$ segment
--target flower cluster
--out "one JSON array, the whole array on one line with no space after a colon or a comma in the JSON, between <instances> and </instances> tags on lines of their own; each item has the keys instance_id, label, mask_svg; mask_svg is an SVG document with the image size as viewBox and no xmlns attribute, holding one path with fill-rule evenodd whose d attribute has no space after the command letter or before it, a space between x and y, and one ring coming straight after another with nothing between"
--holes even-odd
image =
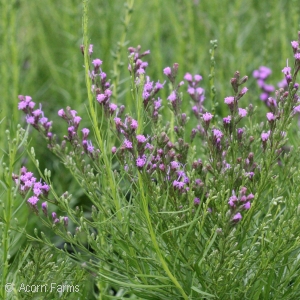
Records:
<instances>
[{"instance_id":1,"label":"flower cluster","mask_svg":"<svg viewBox=\"0 0 300 300\"><path fill-rule=\"evenodd\" d=\"M27 171L26 167L23 166L20 171L20 175L14 174L12 176L15 183L18 187L18 190L21 195L24 196L31 190L32 190L34 195L29 198L28 198L27 202L35 213L39 213L38 212L37 204L40 198L46 198L48 195L50 188L45 182L43 184L41 181L37 181L36 177L34 177L33 173ZM42 204L43 210L47 208L47 203L45 202ZM45 212L47 211L46 209Z\"/></svg>"},{"instance_id":2,"label":"flower cluster","mask_svg":"<svg viewBox=\"0 0 300 300\"><path fill-rule=\"evenodd\" d=\"M136 76L141 75L139 74L144 74L146 69L148 65L148 63L141 60L141 58L149 54L150 54L150 50L144 51L143 53L139 53L141 52L141 47L139 44L136 48L133 47L129 47L128 50L130 54L129 58L132 59L132 64L129 64L128 66L128 70Z\"/></svg>"},{"instance_id":3,"label":"flower cluster","mask_svg":"<svg viewBox=\"0 0 300 300\"><path fill-rule=\"evenodd\" d=\"M264 66L260 66L258 70L254 70L253 72L253 76L257 81L258 86L261 88L262 92L260 96L260 99L265 102L268 107L269 105L268 98L269 98L271 93L275 91L275 87L266 83L267 78L271 75L272 71L268 67Z\"/></svg>"},{"instance_id":4,"label":"flower cluster","mask_svg":"<svg viewBox=\"0 0 300 300\"><path fill-rule=\"evenodd\" d=\"M103 72L100 66L102 65L102 61L100 59L96 58L97 59L92 60L93 69L89 72L90 77L92 81L92 90L96 95L96 99L97 101L101 106L103 108L106 115L107 116L113 115L117 109L118 108L116 104L112 103L111 102L112 91L111 88L109 81L107 81L107 73Z\"/></svg>"},{"instance_id":5,"label":"flower cluster","mask_svg":"<svg viewBox=\"0 0 300 300\"><path fill-rule=\"evenodd\" d=\"M195 104L192 108L193 112L198 119L199 119L202 114L203 111L202 104L205 98L204 95L204 89L200 87L199 86L200 81L202 80L202 76L197 74L193 77L190 73L186 73L184 77L184 78L188 83L188 87L187 91L191 98Z\"/></svg>"},{"instance_id":6,"label":"flower cluster","mask_svg":"<svg viewBox=\"0 0 300 300\"><path fill-rule=\"evenodd\" d=\"M51 143L53 136L51 132L52 121L48 121L48 120L49 119L44 116L44 112L42 110L41 103L39 108L34 110L35 104L30 96L26 96L20 95L18 96L19 100L18 109L23 111L26 115L26 122L31 125L37 130L41 132L48 138Z\"/></svg>"},{"instance_id":7,"label":"flower cluster","mask_svg":"<svg viewBox=\"0 0 300 300\"><path fill-rule=\"evenodd\" d=\"M38 215L39 214L38 203L41 199L47 200L50 189L49 185L44 182L38 181L34 176L32 172L27 171L27 168L23 166L20 170L20 175L12 174L12 178L17 186L19 194L25 197L31 190L34 195L28 198L27 203L33 212ZM58 218L55 212L53 212L52 215L53 220L53 224L56 224L60 222L64 224L66 229L68 225L68 217L64 217ZM45 200L41 205L42 213L48 218L48 204Z\"/></svg>"},{"instance_id":8,"label":"flower cluster","mask_svg":"<svg viewBox=\"0 0 300 300\"><path fill-rule=\"evenodd\" d=\"M181 81L176 85L176 83L175 82L178 71L179 65L176 63L174 63L172 68L170 67L168 67L164 68L163 72L167 77L170 81L173 87L173 90L167 99L170 102L175 115L176 116L177 116L180 110L182 100L181 99L178 91L179 89L184 83L185 82Z\"/></svg>"},{"instance_id":9,"label":"flower cluster","mask_svg":"<svg viewBox=\"0 0 300 300\"><path fill-rule=\"evenodd\" d=\"M232 191L232 195L229 199L228 204L230 208L231 214L231 220L236 223L240 221L242 218L242 211L247 210L249 210L251 206L251 202L250 201L254 199L254 195L251 193L247 195L246 196L247 188L242 186L239 193L237 197L234 191Z\"/></svg>"},{"instance_id":10,"label":"flower cluster","mask_svg":"<svg viewBox=\"0 0 300 300\"><path fill-rule=\"evenodd\" d=\"M82 134L82 138L80 139L78 135L78 129L80 122L82 118L79 116L77 116L77 111L73 110L69 107L67 107L66 110L62 109L58 110L58 115L68 123L68 135L64 136L65 140L69 141L73 147L73 149L77 152L81 151L81 155L85 153L93 159L94 158L98 157L99 150L96 150L92 143L92 141L87 139L90 131L86 127L81 130Z\"/></svg>"}]
</instances>

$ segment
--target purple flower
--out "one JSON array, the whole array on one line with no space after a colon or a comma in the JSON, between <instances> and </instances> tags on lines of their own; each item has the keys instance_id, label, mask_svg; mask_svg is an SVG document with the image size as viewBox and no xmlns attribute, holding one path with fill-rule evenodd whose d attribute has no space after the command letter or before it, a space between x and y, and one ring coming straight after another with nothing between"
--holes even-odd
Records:
<instances>
[{"instance_id":1,"label":"purple flower","mask_svg":"<svg viewBox=\"0 0 300 300\"><path fill-rule=\"evenodd\" d=\"M55 221L57 218L57 214L54 212L52 212L52 215L51 213L53 221Z\"/></svg>"},{"instance_id":2,"label":"purple flower","mask_svg":"<svg viewBox=\"0 0 300 300\"><path fill-rule=\"evenodd\" d=\"M102 63L103 62L99 59L96 59L92 61L92 65L93 64L95 68L99 67Z\"/></svg>"},{"instance_id":3,"label":"purple flower","mask_svg":"<svg viewBox=\"0 0 300 300\"><path fill-rule=\"evenodd\" d=\"M129 126L133 129L136 130L138 126L138 122L136 120L132 119L131 121L131 125Z\"/></svg>"},{"instance_id":4,"label":"purple flower","mask_svg":"<svg viewBox=\"0 0 300 300\"><path fill-rule=\"evenodd\" d=\"M160 170L163 171L165 170L165 165L164 164L160 164L159 167Z\"/></svg>"},{"instance_id":5,"label":"purple flower","mask_svg":"<svg viewBox=\"0 0 300 300\"><path fill-rule=\"evenodd\" d=\"M63 109L61 109L58 111L58 115L61 117L65 116L65 113Z\"/></svg>"},{"instance_id":6,"label":"purple flower","mask_svg":"<svg viewBox=\"0 0 300 300\"><path fill-rule=\"evenodd\" d=\"M146 140L145 136L143 135L137 135L136 138L139 143L144 143Z\"/></svg>"},{"instance_id":7,"label":"purple flower","mask_svg":"<svg viewBox=\"0 0 300 300\"><path fill-rule=\"evenodd\" d=\"M185 184L186 183L174 180L173 183L173 187L180 189L179 190L183 189L183 188Z\"/></svg>"},{"instance_id":8,"label":"purple flower","mask_svg":"<svg viewBox=\"0 0 300 300\"><path fill-rule=\"evenodd\" d=\"M117 105L113 103L111 103L110 102L109 107L111 111L112 112L116 111L117 107Z\"/></svg>"},{"instance_id":9,"label":"purple flower","mask_svg":"<svg viewBox=\"0 0 300 300\"><path fill-rule=\"evenodd\" d=\"M48 207L47 202L43 202L41 206L42 206L42 210L45 215L46 217L47 215L47 211Z\"/></svg>"},{"instance_id":10,"label":"purple flower","mask_svg":"<svg viewBox=\"0 0 300 300\"><path fill-rule=\"evenodd\" d=\"M240 95L242 95L247 94L245 93L249 90L248 89L247 87L243 87L241 91L240 90Z\"/></svg>"},{"instance_id":11,"label":"purple flower","mask_svg":"<svg viewBox=\"0 0 300 300\"><path fill-rule=\"evenodd\" d=\"M112 91L110 89L106 89L104 93L108 98L112 95Z\"/></svg>"},{"instance_id":12,"label":"purple flower","mask_svg":"<svg viewBox=\"0 0 300 300\"><path fill-rule=\"evenodd\" d=\"M86 139L90 131L88 130L90 129L84 128L81 130L83 134L83 138Z\"/></svg>"},{"instance_id":13,"label":"purple flower","mask_svg":"<svg viewBox=\"0 0 300 300\"><path fill-rule=\"evenodd\" d=\"M266 115L267 118L269 122L271 122L275 120L275 117L273 113L272 112L268 112Z\"/></svg>"},{"instance_id":14,"label":"purple flower","mask_svg":"<svg viewBox=\"0 0 300 300\"><path fill-rule=\"evenodd\" d=\"M215 138L220 139L223 137L223 134L220 130L216 129L211 130L213 131L213 134Z\"/></svg>"},{"instance_id":15,"label":"purple flower","mask_svg":"<svg viewBox=\"0 0 300 300\"><path fill-rule=\"evenodd\" d=\"M42 113L43 115L43 111L41 109L37 109L32 112L32 113L34 117L37 117L41 115Z\"/></svg>"},{"instance_id":16,"label":"purple flower","mask_svg":"<svg viewBox=\"0 0 300 300\"><path fill-rule=\"evenodd\" d=\"M296 50L297 50L297 49L299 46L298 42L296 41L292 41L291 44L293 49Z\"/></svg>"},{"instance_id":17,"label":"purple flower","mask_svg":"<svg viewBox=\"0 0 300 300\"><path fill-rule=\"evenodd\" d=\"M244 209L249 210L251 206L251 204L249 200L248 202L246 202L243 206Z\"/></svg>"},{"instance_id":18,"label":"purple flower","mask_svg":"<svg viewBox=\"0 0 300 300\"><path fill-rule=\"evenodd\" d=\"M195 93L195 89L193 87L189 87L187 91L190 95L194 95Z\"/></svg>"},{"instance_id":19,"label":"purple flower","mask_svg":"<svg viewBox=\"0 0 300 300\"><path fill-rule=\"evenodd\" d=\"M33 116L26 116L26 122L29 124L33 125L35 122L35 120Z\"/></svg>"},{"instance_id":20,"label":"purple flower","mask_svg":"<svg viewBox=\"0 0 300 300\"><path fill-rule=\"evenodd\" d=\"M232 105L234 102L234 97L230 96L231 97L226 97L224 100L225 103L229 105Z\"/></svg>"},{"instance_id":21,"label":"purple flower","mask_svg":"<svg viewBox=\"0 0 300 300\"><path fill-rule=\"evenodd\" d=\"M213 115L211 113L207 112L205 114L204 113L202 117L205 122L210 122L210 121L213 117Z\"/></svg>"},{"instance_id":22,"label":"purple flower","mask_svg":"<svg viewBox=\"0 0 300 300\"><path fill-rule=\"evenodd\" d=\"M90 56L93 52L93 44L90 44L89 47L88 51L89 53Z\"/></svg>"},{"instance_id":23,"label":"purple flower","mask_svg":"<svg viewBox=\"0 0 300 300\"><path fill-rule=\"evenodd\" d=\"M159 97L157 101L154 101L154 109L157 110L161 107L161 103L162 101Z\"/></svg>"},{"instance_id":24,"label":"purple flower","mask_svg":"<svg viewBox=\"0 0 300 300\"><path fill-rule=\"evenodd\" d=\"M94 151L94 146L92 145L92 141L88 141L87 146L87 150L89 153L93 153Z\"/></svg>"},{"instance_id":25,"label":"purple flower","mask_svg":"<svg viewBox=\"0 0 300 300\"><path fill-rule=\"evenodd\" d=\"M293 109L294 114L295 113L300 113L300 105L299 105L295 107Z\"/></svg>"},{"instance_id":26,"label":"purple flower","mask_svg":"<svg viewBox=\"0 0 300 300\"><path fill-rule=\"evenodd\" d=\"M131 149L132 149L132 142L128 141L130 140L125 139L123 145L126 147L124 148Z\"/></svg>"},{"instance_id":27,"label":"purple flower","mask_svg":"<svg viewBox=\"0 0 300 300\"><path fill-rule=\"evenodd\" d=\"M300 60L300 53L296 53L294 56L294 57L296 60Z\"/></svg>"},{"instance_id":28,"label":"purple flower","mask_svg":"<svg viewBox=\"0 0 300 300\"><path fill-rule=\"evenodd\" d=\"M272 72L270 68L263 66L262 65L259 69L259 78L264 80L271 75Z\"/></svg>"},{"instance_id":29,"label":"purple flower","mask_svg":"<svg viewBox=\"0 0 300 300\"><path fill-rule=\"evenodd\" d=\"M171 68L170 67L166 67L163 71L164 74L168 76L172 75L171 74Z\"/></svg>"},{"instance_id":30,"label":"purple flower","mask_svg":"<svg viewBox=\"0 0 300 300\"><path fill-rule=\"evenodd\" d=\"M268 132L266 133L262 133L261 136L262 141L265 142L267 141L270 135L270 133Z\"/></svg>"},{"instance_id":31,"label":"purple flower","mask_svg":"<svg viewBox=\"0 0 300 300\"><path fill-rule=\"evenodd\" d=\"M26 201L33 206L37 206L36 205L39 200L38 197L34 196L31 197Z\"/></svg>"},{"instance_id":32,"label":"purple flower","mask_svg":"<svg viewBox=\"0 0 300 300\"><path fill-rule=\"evenodd\" d=\"M252 193L247 196L247 200L251 200L254 199L254 195Z\"/></svg>"},{"instance_id":33,"label":"purple flower","mask_svg":"<svg viewBox=\"0 0 300 300\"><path fill-rule=\"evenodd\" d=\"M97 101L100 103L102 103L107 99L106 95L102 94L98 94L97 97Z\"/></svg>"},{"instance_id":34,"label":"purple flower","mask_svg":"<svg viewBox=\"0 0 300 300\"><path fill-rule=\"evenodd\" d=\"M284 67L282 71L285 75L289 75L291 71L291 68L289 67Z\"/></svg>"},{"instance_id":35,"label":"purple flower","mask_svg":"<svg viewBox=\"0 0 300 300\"><path fill-rule=\"evenodd\" d=\"M176 99L176 93L173 91L169 96L167 99L171 102L174 102Z\"/></svg>"},{"instance_id":36,"label":"purple flower","mask_svg":"<svg viewBox=\"0 0 300 300\"><path fill-rule=\"evenodd\" d=\"M146 157L145 155L142 157L138 157L136 161L136 166L142 168L146 163Z\"/></svg>"},{"instance_id":37,"label":"purple flower","mask_svg":"<svg viewBox=\"0 0 300 300\"><path fill-rule=\"evenodd\" d=\"M111 150L112 153L115 154L117 150L117 149L114 145Z\"/></svg>"},{"instance_id":38,"label":"purple flower","mask_svg":"<svg viewBox=\"0 0 300 300\"><path fill-rule=\"evenodd\" d=\"M63 217L64 226L67 228L68 224L68 217L64 216L66 217Z\"/></svg>"},{"instance_id":39,"label":"purple flower","mask_svg":"<svg viewBox=\"0 0 300 300\"><path fill-rule=\"evenodd\" d=\"M79 125L80 122L82 118L78 116L75 116L73 120L75 125Z\"/></svg>"},{"instance_id":40,"label":"purple flower","mask_svg":"<svg viewBox=\"0 0 300 300\"><path fill-rule=\"evenodd\" d=\"M230 124L231 120L231 116L226 116L228 117L223 118L223 123L226 124Z\"/></svg>"},{"instance_id":41,"label":"purple flower","mask_svg":"<svg viewBox=\"0 0 300 300\"><path fill-rule=\"evenodd\" d=\"M164 84L163 84L158 81L157 83L156 81L155 88L157 91L163 88Z\"/></svg>"},{"instance_id":42,"label":"purple flower","mask_svg":"<svg viewBox=\"0 0 300 300\"><path fill-rule=\"evenodd\" d=\"M18 109L21 110L25 109L26 108L28 104L27 105L26 101L22 101L18 103Z\"/></svg>"},{"instance_id":43,"label":"purple flower","mask_svg":"<svg viewBox=\"0 0 300 300\"><path fill-rule=\"evenodd\" d=\"M191 82L193 79L192 75L190 73L186 73L184 77L184 79Z\"/></svg>"},{"instance_id":44,"label":"purple flower","mask_svg":"<svg viewBox=\"0 0 300 300\"><path fill-rule=\"evenodd\" d=\"M230 197L228 203L231 207L235 207L235 201L236 203L238 199L236 199L238 198L234 195Z\"/></svg>"},{"instance_id":45,"label":"purple flower","mask_svg":"<svg viewBox=\"0 0 300 300\"><path fill-rule=\"evenodd\" d=\"M238 222L242 219L242 215L239 213L238 213L234 215L232 219L232 221L237 222Z\"/></svg>"},{"instance_id":46,"label":"purple flower","mask_svg":"<svg viewBox=\"0 0 300 300\"><path fill-rule=\"evenodd\" d=\"M238 111L239 116L242 118L246 116L247 114L247 110L242 108L239 108Z\"/></svg>"},{"instance_id":47,"label":"purple flower","mask_svg":"<svg viewBox=\"0 0 300 300\"><path fill-rule=\"evenodd\" d=\"M194 199L194 205L199 205L200 203L200 199L196 197Z\"/></svg>"},{"instance_id":48,"label":"purple flower","mask_svg":"<svg viewBox=\"0 0 300 300\"><path fill-rule=\"evenodd\" d=\"M202 76L198 74L194 75L194 78L196 82L198 82L202 80Z\"/></svg>"},{"instance_id":49,"label":"purple flower","mask_svg":"<svg viewBox=\"0 0 300 300\"><path fill-rule=\"evenodd\" d=\"M169 164L171 165L171 169L176 169L180 166L179 162L175 161L173 161Z\"/></svg>"}]
</instances>

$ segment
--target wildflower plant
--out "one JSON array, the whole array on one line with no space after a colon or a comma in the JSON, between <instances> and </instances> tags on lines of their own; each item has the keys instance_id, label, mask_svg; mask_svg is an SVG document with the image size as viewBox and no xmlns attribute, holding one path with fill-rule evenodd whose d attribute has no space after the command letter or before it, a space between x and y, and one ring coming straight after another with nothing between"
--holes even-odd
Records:
<instances>
[{"instance_id":1,"label":"wildflower plant","mask_svg":"<svg viewBox=\"0 0 300 300\"><path fill-rule=\"evenodd\" d=\"M300 55L299 42L291 42L295 66L283 68L288 89L267 90L274 99L264 121L260 125L255 117L255 108L248 100L247 76L241 76L237 70L231 79L232 94L223 96L228 114L218 116L214 105L208 105L205 92L201 85L202 75L186 73L184 78L177 78L179 64L164 68L165 82L160 82L147 76L149 50L142 52L140 46L128 48L128 68L130 79L130 92L134 109L130 111L114 98L119 80L110 80L99 58L92 58L93 50L87 39L87 19L85 6L83 51L88 101L87 109L90 121L90 128L81 128L81 118L73 107L59 108L58 115L66 124L64 134L53 133L52 122L30 96L19 96L19 109L25 113L27 124L37 130L45 139L48 149L56 155L84 191L89 200L90 210L84 211L82 207L73 205L72 190L59 195L52 182L50 170L41 171L33 148L28 152L38 171L39 177L25 167L8 173L15 185L15 191L21 195L35 218L65 241L65 253L83 266L86 271L92 273L101 297L110 297L113 290L123 297L135 295L141 299L207 299L211 298L230 299L296 299L300 296L298 231L300 173L294 166L300 150L291 148L288 154L284 152L293 118L300 105L296 80L300 67ZM36 230L34 235L27 234L30 240L39 242L54 250L54 244L45 233ZM182 111L182 102L191 99L191 116ZM169 120L165 119L161 112L163 106L168 106ZM168 96L163 100L159 92L167 88ZM187 125L190 121L197 125L189 133ZM25 231L15 223L12 228L17 231ZM216 100L215 87L210 96ZM3 232L4 239L8 234L6 228ZM6 254L3 258L4 267L7 260Z\"/></svg>"}]
</instances>

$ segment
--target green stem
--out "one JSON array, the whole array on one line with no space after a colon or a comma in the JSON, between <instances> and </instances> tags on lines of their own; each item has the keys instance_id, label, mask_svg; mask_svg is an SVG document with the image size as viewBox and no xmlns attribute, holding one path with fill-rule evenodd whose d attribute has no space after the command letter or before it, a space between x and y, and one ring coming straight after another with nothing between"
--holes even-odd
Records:
<instances>
[{"instance_id":1,"label":"green stem","mask_svg":"<svg viewBox=\"0 0 300 300\"><path fill-rule=\"evenodd\" d=\"M106 141L104 141L99 127L98 126L98 119L96 109L96 102L92 93L91 88L91 80L89 76L90 62L88 51L89 46L88 35L88 0L83 0L83 30L84 52L84 57L85 75L89 106L89 111L92 121L94 131L95 135L104 163L106 175L112 198L115 204L117 217L120 221L122 219L121 210L121 202L117 190L114 175L112 170L111 163L108 158Z\"/></svg>"},{"instance_id":2,"label":"green stem","mask_svg":"<svg viewBox=\"0 0 300 300\"><path fill-rule=\"evenodd\" d=\"M126 9L125 16L123 21L124 29L119 42L118 42L116 51L114 55L113 72L113 96L115 100L117 100L119 83L120 77L120 67L122 66L121 57L121 51L124 46L125 48L126 42L126 38L133 10L134 0L127 0L126 5L125 3Z\"/></svg>"},{"instance_id":3,"label":"green stem","mask_svg":"<svg viewBox=\"0 0 300 300\"><path fill-rule=\"evenodd\" d=\"M4 227L2 235L2 252L3 250L2 263L3 267L2 274L2 280L1 293L2 299L6 299L6 295L5 284L7 283L7 279L9 268L9 263L8 261L10 257L9 253L10 243L10 233L9 233L11 226L12 211L13 203L13 183L12 181L13 167L15 163L17 150L17 146L19 139L19 133L17 133L17 139L9 142L8 144L9 148L9 166L8 171L5 175L6 179L7 191L7 197L6 202L3 206L3 218L4 222L3 227Z\"/></svg>"},{"instance_id":4,"label":"green stem","mask_svg":"<svg viewBox=\"0 0 300 300\"><path fill-rule=\"evenodd\" d=\"M152 243L160 262L164 270L176 287L180 292L183 298L183 299L188 300L188 297L181 286L177 280L173 275L169 269L167 264L162 254L157 241L152 225L148 207L148 200L145 194L142 175L139 172L138 177L138 179L141 197L142 204L142 208L145 215L146 220Z\"/></svg>"}]
</instances>

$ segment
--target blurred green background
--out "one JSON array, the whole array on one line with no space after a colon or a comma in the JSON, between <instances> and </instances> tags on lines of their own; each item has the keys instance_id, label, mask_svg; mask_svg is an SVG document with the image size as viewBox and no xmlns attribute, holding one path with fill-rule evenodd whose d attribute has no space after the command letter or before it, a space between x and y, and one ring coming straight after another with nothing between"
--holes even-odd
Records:
<instances>
[{"instance_id":1,"label":"blurred green background","mask_svg":"<svg viewBox=\"0 0 300 300\"><path fill-rule=\"evenodd\" d=\"M207 100L209 103L209 88L208 75L210 71L210 40L218 39L218 48L215 54L216 65L215 76L217 95L221 111L224 97L232 95L230 80L236 70L250 77L247 85L250 90L242 100L244 107L250 103L259 106L261 114L268 112L265 106L259 99L260 92L252 76L252 72L262 64L274 70L268 82L276 85L283 77L281 70L286 64L286 58L292 58L291 41L297 39L297 33L300 28L300 6L297 0L266 1L250 0L155 0L149 1L89 0L89 27L90 43L94 45L93 58L103 59L103 69L110 77L114 62L112 52L116 52L118 43L123 38L129 43L120 49L120 60L125 64L120 70L122 79L128 79L127 62L127 47L141 45L143 50L150 50L152 54L145 59L150 63L146 73L154 80L164 81L163 68L171 65L175 62L179 63L178 79L182 79L186 72L202 74L203 78L202 86L206 89ZM1 77L0 92L0 120L5 118L0 127L0 147L6 149L5 129L9 129L14 132L18 123L26 126L23 113L17 110L18 94L30 95L36 103L41 103L46 116L53 121L53 132L65 134L67 126L57 115L58 109L70 106L78 111L81 116L86 117L81 126L88 125L88 120L85 108L87 101L82 54L80 48L82 41L82 2L78 0L41 0L37 1L1 0L0 13L0 62ZM77 203L83 194L76 186L47 148L46 143L36 132L32 132L31 145L36 148L36 154L40 162L41 169L48 168L55 174L52 179L58 194L70 189ZM124 80L120 87L118 97L114 102L130 104L129 81ZM125 35L123 21L126 15L126 5L134 4L131 19ZM188 94L183 108L190 109ZM166 90L161 95L165 101L167 94ZM23 158L19 163L23 165L27 161Z\"/></svg>"}]
</instances>

